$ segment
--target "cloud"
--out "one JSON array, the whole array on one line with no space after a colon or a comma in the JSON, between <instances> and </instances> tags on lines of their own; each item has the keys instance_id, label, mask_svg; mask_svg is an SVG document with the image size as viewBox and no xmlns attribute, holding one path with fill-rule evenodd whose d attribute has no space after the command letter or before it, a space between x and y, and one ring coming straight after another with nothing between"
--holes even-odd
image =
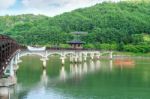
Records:
<instances>
[{"instance_id":1,"label":"cloud","mask_svg":"<svg viewBox=\"0 0 150 99\"><path fill-rule=\"evenodd\" d=\"M2 10L6 10L7 9L15 4L16 0L0 0L0 12Z\"/></svg>"},{"instance_id":2,"label":"cloud","mask_svg":"<svg viewBox=\"0 0 150 99\"><path fill-rule=\"evenodd\" d=\"M68 12L74 10L78 8L82 8L91 6L96 4L99 3L106 1L110 1L115 2L122 1L120 0L0 0L0 15L4 15L8 14L11 15L26 14L30 13L31 14L41 14L49 16L53 16L61 14L65 12Z\"/></svg>"},{"instance_id":3,"label":"cloud","mask_svg":"<svg viewBox=\"0 0 150 99\"><path fill-rule=\"evenodd\" d=\"M29 9L25 11L31 13L33 12L35 14L42 14L52 16L60 14L64 12L67 12L75 9L80 8L91 6L97 4L95 3L100 3L106 1L108 1L117 2L121 0L22 0L22 3L26 9Z\"/></svg>"}]
</instances>

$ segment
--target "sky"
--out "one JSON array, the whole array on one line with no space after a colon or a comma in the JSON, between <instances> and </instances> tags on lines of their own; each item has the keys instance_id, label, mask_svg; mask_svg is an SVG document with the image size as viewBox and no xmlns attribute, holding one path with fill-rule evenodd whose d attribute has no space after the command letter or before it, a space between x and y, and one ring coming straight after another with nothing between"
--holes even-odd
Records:
<instances>
[{"instance_id":1,"label":"sky","mask_svg":"<svg viewBox=\"0 0 150 99\"><path fill-rule=\"evenodd\" d=\"M80 8L88 7L96 4L99 3L106 1L110 1L115 2L122 1L120 0L0 0L0 15L11 15L28 14L33 14L37 15L40 14L48 16L53 16L61 14L65 12L67 12Z\"/></svg>"}]
</instances>

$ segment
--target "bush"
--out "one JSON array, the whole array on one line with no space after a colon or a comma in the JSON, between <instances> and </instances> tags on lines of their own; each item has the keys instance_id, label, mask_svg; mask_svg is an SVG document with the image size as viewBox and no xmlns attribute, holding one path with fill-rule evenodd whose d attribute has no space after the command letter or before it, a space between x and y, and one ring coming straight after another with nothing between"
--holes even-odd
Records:
<instances>
[{"instance_id":1,"label":"bush","mask_svg":"<svg viewBox=\"0 0 150 99\"><path fill-rule=\"evenodd\" d=\"M88 49L95 49L95 46L92 44L85 44L83 47L83 48Z\"/></svg>"},{"instance_id":2,"label":"bush","mask_svg":"<svg viewBox=\"0 0 150 99\"><path fill-rule=\"evenodd\" d=\"M138 53L136 52L146 53L150 51L150 45L146 44L133 45L129 44L130 45L124 45L124 51L133 52Z\"/></svg>"}]
</instances>

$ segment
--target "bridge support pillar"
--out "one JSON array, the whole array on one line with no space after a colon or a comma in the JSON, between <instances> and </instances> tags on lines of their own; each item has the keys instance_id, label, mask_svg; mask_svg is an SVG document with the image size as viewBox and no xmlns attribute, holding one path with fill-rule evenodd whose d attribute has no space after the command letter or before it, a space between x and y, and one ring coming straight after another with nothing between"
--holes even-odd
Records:
<instances>
[{"instance_id":1,"label":"bridge support pillar","mask_svg":"<svg viewBox=\"0 0 150 99\"><path fill-rule=\"evenodd\" d=\"M21 62L20 58L20 54L19 52L16 56L18 64L19 63Z\"/></svg>"},{"instance_id":2,"label":"bridge support pillar","mask_svg":"<svg viewBox=\"0 0 150 99\"><path fill-rule=\"evenodd\" d=\"M43 64L43 68L46 68L47 66L47 59L48 61L47 57L42 57L44 58L40 59L43 63L42 66Z\"/></svg>"},{"instance_id":3,"label":"bridge support pillar","mask_svg":"<svg viewBox=\"0 0 150 99\"><path fill-rule=\"evenodd\" d=\"M73 55L70 55L70 62L73 62L74 58L73 60Z\"/></svg>"},{"instance_id":4,"label":"bridge support pillar","mask_svg":"<svg viewBox=\"0 0 150 99\"><path fill-rule=\"evenodd\" d=\"M82 62L82 56L79 56L79 62Z\"/></svg>"},{"instance_id":5,"label":"bridge support pillar","mask_svg":"<svg viewBox=\"0 0 150 99\"><path fill-rule=\"evenodd\" d=\"M87 56L83 56L85 62L87 60Z\"/></svg>"},{"instance_id":6,"label":"bridge support pillar","mask_svg":"<svg viewBox=\"0 0 150 99\"><path fill-rule=\"evenodd\" d=\"M46 68L47 63L46 62L45 58L43 61L43 68Z\"/></svg>"},{"instance_id":7,"label":"bridge support pillar","mask_svg":"<svg viewBox=\"0 0 150 99\"><path fill-rule=\"evenodd\" d=\"M90 56L93 61L94 58L94 54L92 52Z\"/></svg>"},{"instance_id":8,"label":"bridge support pillar","mask_svg":"<svg viewBox=\"0 0 150 99\"><path fill-rule=\"evenodd\" d=\"M60 58L63 66L65 63L65 56L63 56Z\"/></svg>"},{"instance_id":9,"label":"bridge support pillar","mask_svg":"<svg viewBox=\"0 0 150 99\"><path fill-rule=\"evenodd\" d=\"M18 58L17 54L14 58L14 63L16 66L18 62Z\"/></svg>"},{"instance_id":10,"label":"bridge support pillar","mask_svg":"<svg viewBox=\"0 0 150 99\"><path fill-rule=\"evenodd\" d=\"M78 56L75 56L74 62L77 63L78 61Z\"/></svg>"},{"instance_id":11,"label":"bridge support pillar","mask_svg":"<svg viewBox=\"0 0 150 99\"><path fill-rule=\"evenodd\" d=\"M83 53L83 60L86 61L87 59L87 53Z\"/></svg>"},{"instance_id":12,"label":"bridge support pillar","mask_svg":"<svg viewBox=\"0 0 150 99\"><path fill-rule=\"evenodd\" d=\"M14 62L14 59L12 59L9 65L9 74L8 75L12 77L13 77L15 73L14 72L14 66L13 68L14 64L13 66Z\"/></svg>"},{"instance_id":13,"label":"bridge support pillar","mask_svg":"<svg viewBox=\"0 0 150 99\"><path fill-rule=\"evenodd\" d=\"M79 62L82 62L82 54L80 52L78 56Z\"/></svg>"},{"instance_id":14,"label":"bridge support pillar","mask_svg":"<svg viewBox=\"0 0 150 99\"><path fill-rule=\"evenodd\" d=\"M18 59L17 54L14 58L14 62L13 65L15 72L17 70L19 66L18 65Z\"/></svg>"}]
</instances>

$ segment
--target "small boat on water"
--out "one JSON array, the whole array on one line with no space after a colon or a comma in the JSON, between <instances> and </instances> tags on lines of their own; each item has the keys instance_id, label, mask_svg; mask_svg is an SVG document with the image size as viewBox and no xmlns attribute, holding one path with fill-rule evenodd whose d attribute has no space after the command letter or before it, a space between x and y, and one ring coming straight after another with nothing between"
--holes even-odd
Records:
<instances>
[{"instance_id":1,"label":"small boat on water","mask_svg":"<svg viewBox=\"0 0 150 99\"><path fill-rule=\"evenodd\" d=\"M114 64L117 66L121 66L130 68L128 67L134 67L135 64L133 60L127 59L124 60L118 59L114 61Z\"/></svg>"},{"instance_id":2,"label":"small boat on water","mask_svg":"<svg viewBox=\"0 0 150 99\"><path fill-rule=\"evenodd\" d=\"M30 51L45 51L46 49L46 47L35 47L27 46L27 49Z\"/></svg>"}]
</instances>

